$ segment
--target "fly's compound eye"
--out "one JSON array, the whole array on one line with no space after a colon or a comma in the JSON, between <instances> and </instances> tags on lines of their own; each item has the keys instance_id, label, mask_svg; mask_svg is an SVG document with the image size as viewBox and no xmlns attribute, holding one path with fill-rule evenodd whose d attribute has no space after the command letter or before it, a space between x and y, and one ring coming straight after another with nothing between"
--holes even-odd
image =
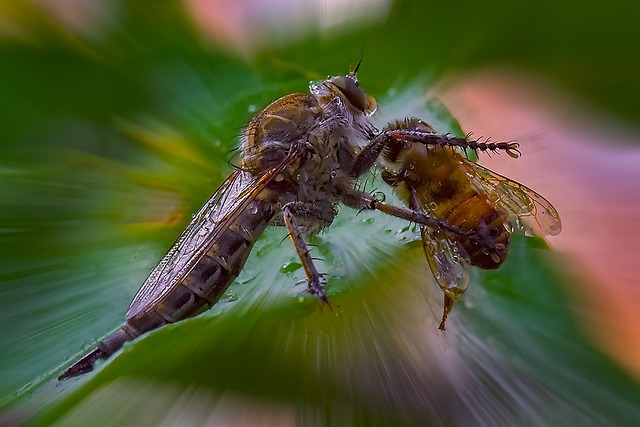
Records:
<instances>
[{"instance_id":1,"label":"fly's compound eye","mask_svg":"<svg viewBox=\"0 0 640 427\"><path fill-rule=\"evenodd\" d=\"M363 112L367 110L369 103L363 90L361 89L357 80L348 76L339 76L331 79L331 83L336 87L355 108Z\"/></svg>"}]
</instances>

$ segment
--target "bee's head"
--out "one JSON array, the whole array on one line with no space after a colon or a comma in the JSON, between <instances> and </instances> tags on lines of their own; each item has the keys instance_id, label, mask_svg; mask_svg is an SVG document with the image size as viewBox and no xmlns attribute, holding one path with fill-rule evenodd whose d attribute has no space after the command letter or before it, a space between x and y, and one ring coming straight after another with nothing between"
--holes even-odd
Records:
<instances>
[{"instance_id":1,"label":"bee's head","mask_svg":"<svg viewBox=\"0 0 640 427\"><path fill-rule=\"evenodd\" d=\"M368 116L372 115L376 111L377 105L376 99L366 94L360 86L356 76L357 68L345 76L330 76L325 80L318 82L313 82L309 85L311 91L321 103L338 102L349 107L354 110Z\"/></svg>"}]
</instances>

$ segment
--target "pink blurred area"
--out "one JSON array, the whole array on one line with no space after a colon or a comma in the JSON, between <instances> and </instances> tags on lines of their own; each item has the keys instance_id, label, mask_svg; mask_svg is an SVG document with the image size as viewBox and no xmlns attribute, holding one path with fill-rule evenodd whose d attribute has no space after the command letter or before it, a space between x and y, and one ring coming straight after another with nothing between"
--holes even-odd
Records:
<instances>
[{"instance_id":1,"label":"pink blurred area","mask_svg":"<svg viewBox=\"0 0 640 427\"><path fill-rule=\"evenodd\" d=\"M320 0L316 1L282 0L184 0L186 8L204 38L212 42L224 50L232 51L243 58L249 58L261 49L270 46L282 46L290 44L314 32L331 30L332 35L353 25L362 26L368 22L379 21L389 13L392 0Z\"/></svg>"},{"instance_id":2,"label":"pink blurred area","mask_svg":"<svg viewBox=\"0 0 640 427\"><path fill-rule=\"evenodd\" d=\"M559 255L558 259L571 277L572 289L585 331L595 339L601 349L629 368L640 379L640 289L637 256L640 251L640 147L638 130L592 110L561 94L562 90L538 78L511 70L490 70L450 81L440 87L436 93L459 121L465 131L473 131L475 136L490 136L493 141L518 140L523 156L515 161L506 156L481 157L482 164L538 191L551 201L560 213L563 223L563 233L547 240Z\"/></svg>"},{"instance_id":3,"label":"pink blurred area","mask_svg":"<svg viewBox=\"0 0 640 427\"><path fill-rule=\"evenodd\" d=\"M100 38L116 20L117 5L115 0L25 0L18 2L0 2L0 37L7 37L27 42L37 43L33 29L43 25L52 25L59 31L67 36L94 39Z\"/></svg>"}]
</instances>

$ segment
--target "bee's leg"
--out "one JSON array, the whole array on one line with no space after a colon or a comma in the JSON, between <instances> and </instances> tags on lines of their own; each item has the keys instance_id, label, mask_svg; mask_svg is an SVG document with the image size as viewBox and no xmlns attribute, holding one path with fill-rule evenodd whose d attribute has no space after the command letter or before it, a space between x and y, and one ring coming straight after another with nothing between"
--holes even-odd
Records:
<instances>
[{"instance_id":1,"label":"bee's leg","mask_svg":"<svg viewBox=\"0 0 640 427\"><path fill-rule=\"evenodd\" d=\"M283 205L283 216L285 224L289 232L289 236L298 254L306 274L309 293L316 296L322 303L330 304L324 292L324 284L320 274L314 265L307 246L302 237L302 232L295 218L295 212L306 208L301 207L309 205L294 202Z\"/></svg>"}]
</instances>

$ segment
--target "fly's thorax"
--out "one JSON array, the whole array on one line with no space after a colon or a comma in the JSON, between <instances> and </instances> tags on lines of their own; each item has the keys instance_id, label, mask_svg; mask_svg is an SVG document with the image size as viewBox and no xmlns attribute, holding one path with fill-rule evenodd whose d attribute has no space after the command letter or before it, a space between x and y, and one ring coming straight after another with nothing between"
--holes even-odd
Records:
<instances>
[{"instance_id":1,"label":"fly's thorax","mask_svg":"<svg viewBox=\"0 0 640 427\"><path fill-rule=\"evenodd\" d=\"M305 140L310 130L317 126L322 119L323 113L315 98L311 94L301 93L294 93L282 97L274 101L257 114L249 123L242 136L242 168L254 174L258 174L276 166L285 158L292 144Z\"/></svg>"}]
</instances>

